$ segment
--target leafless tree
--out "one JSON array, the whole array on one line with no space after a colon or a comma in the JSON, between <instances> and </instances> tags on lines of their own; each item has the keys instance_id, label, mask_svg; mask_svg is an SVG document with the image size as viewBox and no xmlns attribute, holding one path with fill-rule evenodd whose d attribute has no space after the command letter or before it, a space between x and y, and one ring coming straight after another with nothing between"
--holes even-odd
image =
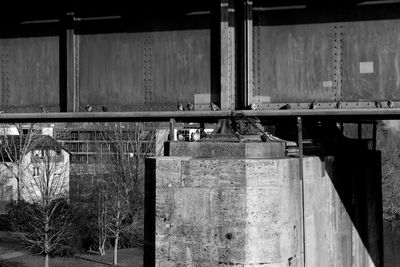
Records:
<instances>
[{"instance_id":1,"label":"leafless tree","mask_svg":"<svg viewBox=\"0 0 400 267\"><path fill-rule=\"evenodd\" d=\"M383 216L385 220L391 223L400 219L400 135L395 131L386 127L384 123L380 123L378 127L377 142L377 147L382 153L382 186Z\"/></svg>"},{"instance_id":2,"label":"leafless tree","mask_svg":"<svg viewBox=\"0 0 400 267\"><path fill-rule=\"evenodd\" d=\"M119 123L106 126L103 132L103 145L100 155L100 165L102 169L102 179L99 185L100 201L99 218L100 229L105 229L108 234L114 241L114 258L113 263L117 265L117 251L120 234L135 229L142 224L143 216L144 182L144 159L154 150L155 142L155 134L154 130L146 130L144 123L123 124ZM101 232L102 238L104 238L104 232ZM99 249L104 251L104 247Z\"/></svg>"},{"instance_id":3,"label":"leafless tree","mask_svg":"<svg viewBox=\"0 0 400 267\"><path fill-rule=\"evenodd\" d=\"M100 253L101 257L102 256L106 255L105 244L107 240L107 229L106 225L107 219L107 208L105 198L105 194L103 191L102 185L98 184L96 189L96 193L95 193L97 200L97 221L98 231L97 235L98 239L98 249Z\"/></svg>"},{"instance_id":4,"label":"leafless tree","mask_svg":"<svg viewBox=\"0 0 400 267\"><path fill-rule=\"evenodd\" d=\"M25 167L23 163L26 157L34 142L34 138L39 133L35 124L14 124L10 125L2 124L0 127L0 138L1 146L0 161L2 165L6 168L13 178L15 178L17 186L17 200L20 201L20 191L21 181L26 172Z\"/></svg>"},{"instance_id":5,"label":"leafless tree","mask_svg":"<svg viewBox=\"0 0 400 267\"><path fill-rule=\"evenodd\" d=\"M37 250L39 253L44 255L44 266L49 267L49 255L63 247L64 243L73 237L71 225L72 214L68 210L69 167L68 160L64 158L65 154L57 153L56 149L61 148L50 149L48 144L42 141L40 146L35 145L34 149L26 154L31 158L23 163L28 165L25 168L24 178L20 179L21 187L21 196L27 203L23 208L24 215L26 219L25 223L14 225L24 245ZM33 151L41 151L41 155L35 155Z\"/></svg>"}]
</instances>

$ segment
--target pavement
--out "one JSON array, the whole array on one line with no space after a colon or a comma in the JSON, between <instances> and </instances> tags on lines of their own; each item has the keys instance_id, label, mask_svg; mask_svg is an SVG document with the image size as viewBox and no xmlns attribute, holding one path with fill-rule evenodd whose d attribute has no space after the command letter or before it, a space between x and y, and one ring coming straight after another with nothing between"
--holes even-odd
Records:
<instances>
[{"instance_id":1,"label":"pavement","mask_svg":"<svg viewBox=\"0 0 400 267\"><path fill-rule=\"evenodd\" d=\"M17 237L14 233L6 231L0 231L0 261L7 260L25 255L26 255L26 252L22 251L19 249L15 248L17 243L16 244Z\"/></svg>"},{"instance_id":2,"label":"pavement","mask_svg":"<svg viewBox=\"0 0 400 267\"><path fill-rule=\"evenodd\" d=\"M0 247L0 261L2 260L6 260L22 256L26 254L26 253L9 248L4 247Z\"/></svg>"}]
</instances>

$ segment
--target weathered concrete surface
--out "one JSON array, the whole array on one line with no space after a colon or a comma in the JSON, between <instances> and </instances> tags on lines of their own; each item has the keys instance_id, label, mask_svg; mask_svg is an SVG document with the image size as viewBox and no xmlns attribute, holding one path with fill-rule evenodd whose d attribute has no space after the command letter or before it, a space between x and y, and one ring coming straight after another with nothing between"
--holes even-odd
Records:
<instances>
[{"instance_id":1,"label":"weathered concrete surface","mask_svg":"<svg viewBox=\"0 0 400 267\"><path fill-rule=\"evenodd\" d=\"M298 178L298 159L207 159L180 157L159 157L146 160L148 165L155 168L153 180L155 179L155 266L302 266L301 209L301 199L300 182Z\"/></svg>"},{"instance_id":2,"label":"weathered concrete surface","mask_svg":"<svg viewBox=\"0 0 400 267\"><path fill-rule=\"evenodd\" d=\"M190 156L198 158L280 158L285 157L285 142L213 142L189 142L171 141L173 142L168 142L169 150L168 156Z\"/></svg>"},{"instance_id":3,"label":"weathered concrete surface","mask_svg":"<svg viewBox=\"0 0 400 267\"><path fill-rule=\"evenodd\" d=\"M346 155L341 155L336 158L327 156L322 163L319 158L304 158L304 187L305 209L305 244L306 266L358 266L382 266L382 217L380 173L380 157L379 152L368 152L355 158L350 152Z\"/></svg>"},{"instance_id":4,"label":"weathered concrete surface","mask_svg":"<svg viewBox=\"0 0 400 267\"><path fill-rule=\"evenodd\" d=\"M303 266L303 252L301 183L299 179L298 158L265 159L166 157L146 159L146 226L145 266ZM318 157L304 157L305 258L306 266L361 266L382 266L382 227L380 169L380 158L378 152L365 153L357 158L350 152L336 157L327 157L322 160Z\"/></svg>"},{"instance_id":5,"label":"weathered concrete surface","mask_svg":"<svg viewBox=\"0 0 400 267\"><path fill-rule=\"evenodd\" d=\"M399 254L400 248L400 224L397 222L390 223L388 222L384 222L384 266L387 267L396 267L400 266L400 252Z\"/></svg>"},{"instance_id":6,"label":"weathered concrete surface","mask_svg":"<svg viewBox=\"0 0 400 267\"><path fill-rule=\"evenodd\" d=\"M306 266L345 266L351 266L352 244L352 223L348 214L328 174L324 169L332 167L333 162L325 162L325 168L321 164L322 162L317 158L304 158L304 187L305 209L305 233Z\"/></svg>"}]
</instances>

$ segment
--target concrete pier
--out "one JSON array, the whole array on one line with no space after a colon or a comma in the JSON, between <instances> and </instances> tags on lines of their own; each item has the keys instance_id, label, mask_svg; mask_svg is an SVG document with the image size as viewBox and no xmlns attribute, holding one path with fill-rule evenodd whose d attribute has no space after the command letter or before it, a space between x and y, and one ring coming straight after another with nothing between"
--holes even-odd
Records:
<instances>
[{"instance_id":1,"label":"concrete pier","mask_svg":"<svg viewBox=\"0 0 400 267\"><path fill-rule=\"evenodd\" d=\"M357 154L350 152L332 157L325 157L322 162L319 157L305 157L304 162L304 177L305 235L305 246L306 266L353 266L362 267L383 266L382 209L380 162L380 152L370 151L363 154Z\"/></svg>"},{"instance_id":2,"label":"concrete pier","mask_svg":"<svg viewBox=\"0 0 400 267\"><path fill-rule=\"evenodd\" d=\"M378 157L368 155L362 156L364 160L369 159L368 164L361 165L363 160L356 160L351 166L349 161L339 161L334 158L304 157L304 201L305 221L302 216L302 184L299 178L299 162L297 158L274 157L268 158L221 158L216 157L200 158L185 156L160 157L147 159L146 166L145 261L146 266L303 266L305 261L306 266L380 266L381 248L380 216L379 212L380 194L375 192L380 190L377 166ZM356 186L356 182L364 182L364 186ZM303 239L303 225L306 233Z\"/></svg>"}]
</instances>

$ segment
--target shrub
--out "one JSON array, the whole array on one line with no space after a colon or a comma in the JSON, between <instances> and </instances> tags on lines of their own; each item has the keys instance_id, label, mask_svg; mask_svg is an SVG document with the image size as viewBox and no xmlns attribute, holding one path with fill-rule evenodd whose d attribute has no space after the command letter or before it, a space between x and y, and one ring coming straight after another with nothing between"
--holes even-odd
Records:
<instances>
[{"instance_id":1,"label":"shrub","mask_svg":"<svg viewBox=\"0 0 400 267\"><path fill-rule=\"evenodd\" d=\"M37 204L21 200L18 202L13 202L8 205L8 216L12 230L21 233L25 238L21 239L21 245L25 246L30 248L32 252L39 253L42 251L40 233L44 234L44 231L41 219L43 208ZM50 209L55 208L53 212L53 219L51 222L51 231L57 231L64 226L61 224L69 223L74 217L73 212L67 200L63 199L57 199L52 201L49 207ZM68 234L57 243L54 250L50 252L50 256L72 256L77 252L72 238L69 237L69 232L73 229L64 228Z\"/></svg>"},{"instance_id":2,"label":"shrub","mask_svg":"<svg viewBox=\"0 0 400 267\"><path fill-rule=\"evenodd\" d=\"M9 216L7 215L2 214L1 216L0 214L0 231L12 231L12 225L11 227Z\"/></svg>"}]
</instances>

